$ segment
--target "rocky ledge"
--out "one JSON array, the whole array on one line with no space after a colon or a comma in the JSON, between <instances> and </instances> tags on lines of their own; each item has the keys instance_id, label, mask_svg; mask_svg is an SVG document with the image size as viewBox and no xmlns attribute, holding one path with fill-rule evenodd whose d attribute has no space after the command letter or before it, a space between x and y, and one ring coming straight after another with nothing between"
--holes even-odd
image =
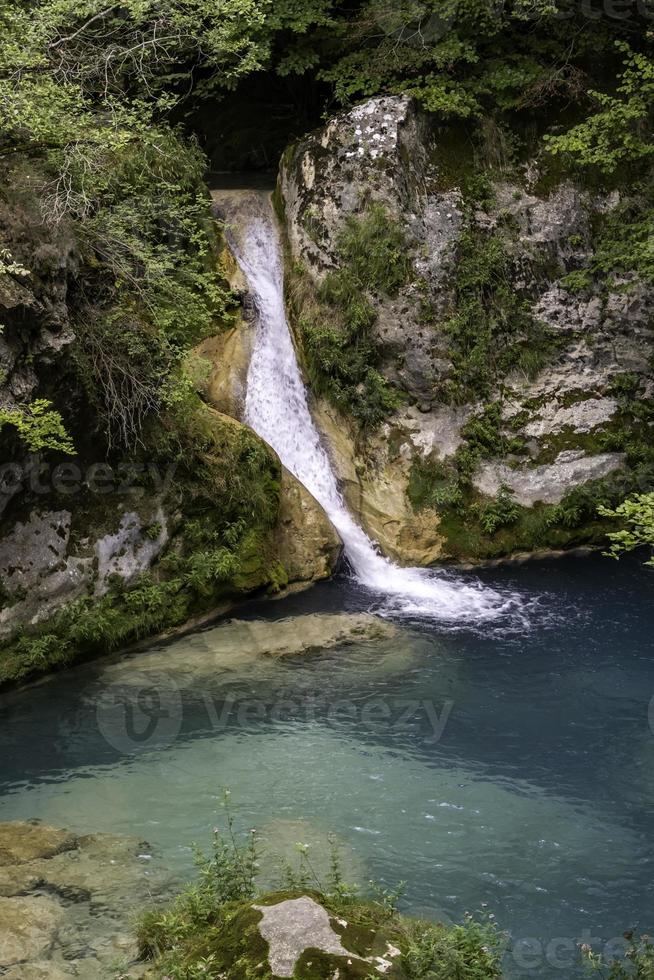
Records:
<instances>
[{"instance_id":1,"label":"rocky ledge","mask_svg":"<svg viewBox=\"0 0 654 980\"><path fill-rule=\"evenodd\" d=\"M82 836L35 821L0 823L0 974L7 980L63 980L70 977L98 980L114 975L117 969L122 977L137 977L143 974L133 933L135 913L144 903L169 894L172 883L158 865L147 844L134 839L102 834Z\"/></svg>"}]
</instances>

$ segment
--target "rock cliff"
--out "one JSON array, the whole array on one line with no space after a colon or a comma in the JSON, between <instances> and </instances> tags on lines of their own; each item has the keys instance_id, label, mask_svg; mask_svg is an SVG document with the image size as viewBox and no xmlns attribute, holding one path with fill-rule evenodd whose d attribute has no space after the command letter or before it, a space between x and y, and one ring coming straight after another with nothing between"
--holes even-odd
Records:
<instances>
[{"instance_id":1,"label":"rock cliff","mask_svg":"<svg viewBox=\"0 0 654 980\"><path fill-rule=\"evenodd\" d=\"M315 397L315 411L354 513L368 532L394 559L428 564L438 557L485 558L548 546L555 547L602 540L594 503L649 486L653 472L648 454L653 424L654 287L601 269L599 260L614 213L624 203L617 191L607 196L548 175L543 161L527 160L521 168L497 168L471 159L463 140L454 151L407 98L382 96L333 118L325 127L290 147L283 157L277 200L286 225L289 256L289 304ZM351 344L365 345L366 359L376 373L374 393L369 366L357 373L342 354ZM383 383L384 401L371 399ZM357 306L347 290L359 289ZM371 406L378 414L369 425Z\"/></svg>"}]
</instances>

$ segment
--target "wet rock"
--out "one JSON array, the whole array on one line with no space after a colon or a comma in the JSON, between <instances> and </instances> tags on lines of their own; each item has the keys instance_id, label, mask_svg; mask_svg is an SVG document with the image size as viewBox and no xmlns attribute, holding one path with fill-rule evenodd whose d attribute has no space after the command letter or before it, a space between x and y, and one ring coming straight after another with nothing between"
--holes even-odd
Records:
<instances>
[{"instance_id":1,"label":"wet rock","mask_svg":"<svg viewBox=\"0 0 654 980\"><path fill-rule=\"evenodd\" d=\"M359 452L357 440L344 419L328 404L321 402L315 406L314 413L328 448L332 464L339 479L350 511L372 540L378 544L386 555L402 564L427 566L437 561L442 553L443 538L439 530L440 518L432 511L414 513L407 496L407 492L413 455L417 452L413 438L422 439L424 444L446 439L451 446L457 440L454 431L443 428L440 436L436 435L437 421L431 427L427 421L431 416L422 415L423 423L418 422L419 414L417 410L393 420L397 424L384 426L367 444L365 455Z\"/></svg>"},{"instance_id":2,"label":"wet rock","mask_svg":"<svg viewBox=\"0 0 654 980\"><path fill-rule=\"evenodd\" d=\"M0 968L7 967L34 959L40 959L51 950L64 917L63 908L55 901L44 896L9 898L0 898Z\"/></svg>"},{"instance_id":3,"label":"wet rock","mask_svg":"<svg viewBox=\"0 0 654 980\"><path fill-rule=\"evenodd\" d=\"M148 846L134 839L105 834L82 836L35 822L0 824L0 973L16 980L34 980L69 977L101 980L122 966L127 976L138 976L143 971L130 965L138 956L133 932L134 910L157 898L170 895L171 882L167 874L152 861L145 861Z\"/></svg>"},{"instance_id":4,"label":"wet rock","mask_svg":"<svg viewBox=\"0 0 654 980\"><path fill-rule=\"evenodd\" d=\"M304 486L283 467L278 525L275 533L276 551L279 560L289 581L296 583L308 583L329 577L337 567L342 551L342 541L323 509Z\"/></svg>"},{"instance_id":5,"label":"wet rock","mask_svg":"<svg viewBox=\"0 0 654 980\"><path fill-rule=\"evenodd\" d=\"M73 850L77 845L77 837L69 832L40 823L12 822L0 823L0 867L19 865L39 859L48 859L65 852Z\"/></svg>"},{"instance_id":6,"label":"wet rock","mask_svg":"<svg viewBox=\"0 0 654 980\"><path fill-rule=\"evenodd\" d=\"M254 342L254 325L243 320L238 325L227 331L207 339L198 346L188 360L189 369L196 386L208 403L222 413L242 420L244 410L247 385L247 375Z\"/></svg>"},{"instance_id":7,"label":"wet rock","mask_svg":"<svg viewBox=\"0 0 654 980\"><path fill-rule=\"evenodd\" d=\"M396 634L396 626L369 613L348 614L315 614L293 617L273 622L260 620L248 621L233 621L215 631L215 639L218 645L236 645L254 656L282 657L329 649L350 643L371 642L390 638Z\"/></svg>"},{"instance_id":8,"label":"wet rock","mask_svg":"<svg viewBox=\"0 0 654 980\"><path fill-rule=\"evenodd\" d=\"M32 963L22 963L17 966L11 967L3 976L4 980L66 980L79 974L74 973L60 968L47 961Z\"/></svg>"}]
</instances>

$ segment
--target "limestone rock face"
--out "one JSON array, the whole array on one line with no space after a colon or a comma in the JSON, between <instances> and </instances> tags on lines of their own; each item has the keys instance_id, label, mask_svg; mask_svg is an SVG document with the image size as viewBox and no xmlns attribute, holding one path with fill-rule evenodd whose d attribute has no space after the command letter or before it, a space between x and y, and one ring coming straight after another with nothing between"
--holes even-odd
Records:
<instances>
[{"instance_id":1,"label":"limestone rock face","mask_svg":"<svg viewBox=\"0 0 654 980\"><path fill-rule=\"evenodd\" d=\"M324 129L297 142L285 153L280 172L280 189L284 203L288 239L292 257L303 264L317 284L336 263L337 241L348 217L361 214L371 203L383 204L394 218L400 218L412 243L411 254L417 280L428 286L443 309L449 294L447 282L451 274L462 217L459 191L432 192L426 123L408 97L395 96L375 98L333 118ZM421 319L420 291L412 283L392 299L372 298L378 320L373 328L383 350L383 374L427 404L432 399L434 387L443 377L449 365L434 333Z\"/></svg>"},{"instance_id":2,"label":"limestone rock face","mask_svg":"<svg viewBox=\"0 0 654 980\"><path fill-rule=\"evenodd\" d=\"M279 180L291 258L303 265L316 290L328 271L339 265L338 240L350 215L361 216L375 201L383 204L405 232L412 271L411 279L394 298L367 295L377 317L371 328L381 374L402 394L402 405L376 433L360 429L318 398L313 409L352 512L368 533L395 561L428 565L450 553L434 509L416 513L406 498L414 465L428 462L447 464L465 441L464 426L492 401L501 407L500 437L522 440L526 453L519 457L479 460L473 482L477 494L493 499L503 485L513 490L517 503L558 502L569 491L627 466L624 456L602 441L624 425L625 405L612 388L617 377L634 376L635 398L653 398L654 287L631 276L600 277L592 273L598 223L620 203L617 193L602 197L566 179L545 194L536 193L537 164L526 166L524 180L495 180L481 204L453 176L440 173L439 135L407 97L380 97L337 115L322 129L296 142L283 156ZM510 286L522 297L531 317L549 332L545 364L533 377L513 368L495 381L492 392L477 400L470 390L468 404L449 405L443 395L454 372L446 320L456 312L458 261L464 253L464 235L498 239L509 263Z\"/></svg>"},{"instance_id":3,"label":"limestone rock face","mask_svg":"<svg viewBox=\"0 0 654 980\"><path fill-rule=\"evenodd\" d=\"M340 538L323 509L302 484L283 467L279 517L275 534L277 555L290 581L294 583L306 583L329 577L337 566L342 550L342 544Z\"/></svg>"},{"instance_id":4,"label":"limestone rock face","mask_svg":"<svg viewBox=\"0 0 654 980\"><path fill-rule=\"evenodd\" d=\"M241 320L236 326L226 332L206 339L194 351L189 361L192 375L200 392L207 401L223 414L242 419L245 403L247 374L252 351L254 336L254 327L245 320Z\"/></svg>"},{"instance_id":5,"label":"limestone rock face","mask_svg":"<svg viewBox=\"0 0 654 980\"><path fill-rule=\"evenodd\" d=\"M414 513L406 496L411 460L411 453L403 447L402 440L413 446L411 439L412 430L399 419L394 429L384 426L364 457L359 455L355 434L344 418L325 402L321 401L316 405L314 413L329 452L332 463L339 478L348 507L370 538L378 544L384 553L399 563L411 566L433 564L442 554L442 538L439 532L439 517L433 513Z\"/></svg>"},{"instance_id":6,"label":"limestone rock face","mask_svg":"<svg viewBox=\"0 0 654 980\"><path fill-rule=\"evenodd\" d=\"M92 592L99 596L106 594L112 576L117 576L128 584L153 565L168 541L168 519L158 501L141 501L138 511L117 509L115 517L107 518L113 525L112 531L99 537L73 541L71 534L73 511L32 511L24 522L19 521L0 540L0 586L12 601L0 609L0 638L9 636L18 624L37 624L46 620L65 604Z\"/></svg>"},{"instance_id":7,"label":"limestone rock face","mask_svg":"<svg viewBox=\"0 0 654 980\"><path fill-rule=\"evenodd\" d=\"M522 469L515 469L501 463L489 463L482 466L474 477L474 485L482 493L490 497L496 496L502 487L509 487L513 492L516 502L529 508L536 503L559 504L568 490L594 479L599 479L618 469L624 464L625 458L623 454L609 453L587 456L583 452L563 451L552 464Z\"/></svg>"}]
</instances>

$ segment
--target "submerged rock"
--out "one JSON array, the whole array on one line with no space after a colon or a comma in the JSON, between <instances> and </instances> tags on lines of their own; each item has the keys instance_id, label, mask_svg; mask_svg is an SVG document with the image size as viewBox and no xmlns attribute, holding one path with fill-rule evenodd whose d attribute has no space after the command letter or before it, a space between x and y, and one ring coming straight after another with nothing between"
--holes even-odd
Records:
<instances>
[{"instance_id":1,"label":"submerged rock","mask_svg":"<svg viewBox=\"0 0 654 980\"><path fill-rule=\"evenodd\" d=\"M134 839L104 834L81 836L37 822L0 823L0 973L14 980L58 980L66 977L105 978L121 967L125 976L140 976L141 967L132 968L138 952L132 933L134 910L155 896L165 897L170 893L171 882L166 873L153 861L147 845Z\"/></svg>"},{"instance_id":2,"label":"submerged rock","mask_svg":"<svg viewBox=\"0 0 654 980\"><path fill-rule=\"evenodd\" d=\"M64 909L57 901L43 896L30 897L0 898L0 969L44 958L51 951L57 937L58 930L64 919Z\"/></svg>"},{"instance_id":3,"label":"submerged rock","mask_svg":"<svg viewBox=\"0 0 654 980\"><path fill-rule=\"evenodd\" d=\"M36 822L30 823L16 822L0 823L0 868L15 865L19 865L39 859L48 859L60 854L74 849L77 845L77 838L68 831L55 828Z\"/></svg>"}]
</instances>

